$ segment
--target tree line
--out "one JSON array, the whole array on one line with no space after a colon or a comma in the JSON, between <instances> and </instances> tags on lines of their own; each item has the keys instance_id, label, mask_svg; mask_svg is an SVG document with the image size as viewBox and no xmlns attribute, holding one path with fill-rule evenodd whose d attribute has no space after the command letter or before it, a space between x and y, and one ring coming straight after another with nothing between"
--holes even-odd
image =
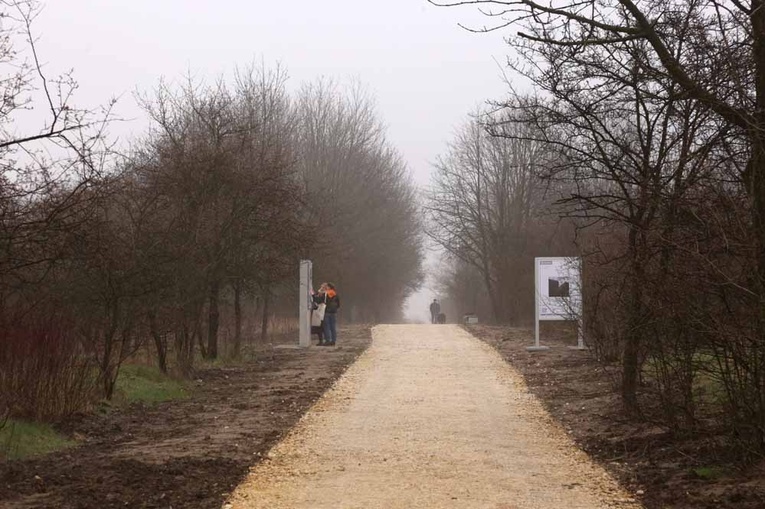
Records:
<instances>
[{"instance_id":1,"label":"tree line","mask_svg":"<svg viewBox=\"0 0 765 509\"><path fill-rule=\"evenodd\" d=\"M138 351L149 352L159 369L191 376L198 358L239 357L248 342L265 339L276 320L296 327L298 260L312 258L315 278L334 281L343 295L345 320L374 322L400 320L402 302L419 281L421 251L415 192L404 160L388 141L371 97L358 85L346 86L327 79L307 83L288 93L286 69L249 66L238 69L233 79L164 81L137 99L151 122L147 130L118 151L108 134L112 108L79 109L72 103L77 84L71 76L48 79L39 63L31 25L40 5L32 0L19 0L2 5L0 65L4 67L0 130L0 415L50 420L84 408L95 399L112 397L121 364ZM31 128L26 112L37 114Z\"/></svg>"},{"instance_id":2,"label":"tree line","mask_svg":"<svg viewBox=\"0 0 765 509\"><path fill-rule=\"evenodd\" d=\"M496 322L529 322L533 317L532 257L552 254L583 256L586 337L599 359L620 364L619 388L627 414L663 423L672 433L721 429L750 456L765 452L765 124L765 68L763 12L758 2L630 1L541 4L531 0L507 1L445 2L449 5L480 4L495 24L477 31L515 30L507 40L515 54L507 63L534 87L530 93L511 88L510 94L467 123L438 165L429 204L429 235L454 256L448 285L466 287L480 280Z\"/></svg>"}]
</instances>

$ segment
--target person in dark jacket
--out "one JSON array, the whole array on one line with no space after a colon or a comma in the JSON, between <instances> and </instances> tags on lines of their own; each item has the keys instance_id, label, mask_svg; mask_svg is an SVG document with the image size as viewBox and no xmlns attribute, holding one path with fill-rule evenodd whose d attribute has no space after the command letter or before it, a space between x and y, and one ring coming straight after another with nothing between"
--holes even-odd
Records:
<instances>
[{"instance_id":1,"label":"person in dark jacket","mask_svg":"<svg viewBox=\"0 0 765 509\"><path fill-rule=\"evenodd\" d=\"M324 318L324 329L325 345L330 346L334 346L337 340L336 321L337 313L340 307L340 299L335 287L332 283L326 283L326 289L325 296L326 308Z\"/></svg>"}]
</instances>

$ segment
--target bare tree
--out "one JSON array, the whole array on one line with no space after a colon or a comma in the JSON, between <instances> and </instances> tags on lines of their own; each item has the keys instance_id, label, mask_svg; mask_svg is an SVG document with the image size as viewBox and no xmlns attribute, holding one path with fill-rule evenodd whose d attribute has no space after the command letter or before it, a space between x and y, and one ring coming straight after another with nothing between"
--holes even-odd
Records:
<instances>
[{"instance_id":1,"label":"bare tree","mask_svg":"<svg viewBox=\"0 0 765 509\"><path fill-rule=\"evenodd\" d=\"M570 55L597 46L608 52L627 43L641 41L639 64L642 72L671 85L667 86L677 98L691 100L716 113L731 135L740 135L748 146L748 161L740 169L739 177L748 194L757 261L755 275L750 281L754 308L758 310L758 345L765 344L765 50L764 13L759 2L719 1L708 3L682 0L669 2L618 0L616 4L598 0L549 4L528 0L493 1L489 0L431 2L440 5L479 5L496 24L480 31L518 27L517 36L508 40L521 51L533 51L543 48L550 53L557 51ZM548 62L545 68L537 67L538 75L556 71L558 62ZM596 87L597 77L588 82ZM530 74L537 64L530 63Z\"/></svg>"},{"instance_id":2,"label":"bare tree","mask_svg":"<svg viewBox=\"0 0 765 509\"><path fill-rule=\"evenodd\" d=\"M50 79L45 74L38 55L32 24L41 6L33 0L4 1L0 6L3 24L0 30L0 66L2 70L0 108L0 287L10 288L39 277L55 258L46 248L46 231L56 228L57 220L84 206L95 179L99 177L108 148L105 144L105 129L109 121L111 104L99 111L76 108L72 103L77 84L70 74ZM28 131L20 130L19 125L27 126Z\"/></svg>"},{"instance_id":3,"label":"bare tree","mask_svg":"<svg viewBox=\"0 0 765 509\"><path fill-rule=\"evenodd\" d=\"M307 194L309 219L318 233L316 242L308 251L315 260L315 277L336 281L344 297L347 316L352 321L376 322L400 319L404 299L421 281L421 249L418 215L414 189L402 158L389 144L370 98L358 85L345 92L335 82L319 81L304 86L298 96L296 140L297 158Z\"/></svg>"},{"instance_id":4,"label":"bare tree","mask_svg":"<svg viewBox=\"0 0 765 509\"><path fill-rule=\"evenodd\" d=\"M537 176L544 161L542 143L534 141L523 124L493 120L486 115L483 119L473 118L459 131L446 156L439 159L426 209L429 215L428 236L454 257L474 267L481 276L492 306L494 320L501 323L530 323L533 307L533 280L531 272L520 267L532 267L534 257L550 253L555 242L560 254L574 247L563 234L553 239L553 232L559 232L556 218L545 214L551 200L545 187ZM485 123L490 121L495 122L490 130Z\"/></svg>"},{"instance_id":5,"label":"bare tree","mask_svg":"<svg viewBox=\"0 0 765 509\"><path fill-rule=\"evenodd\" d=\"M0 260L0 321L5 324L15 323L14 329L7 337L10 356L4 358L0 369L16 380L16 387L0 386L0 392L27 393L29 404L38 404L48 418L73 409L69 402L87 403L90 388L83 380L92 380L91 366L82 359L70 315L54 306L59 273L66 270L71 245L98 209L105 164L110 154L105 131L111 116L111 104L98 110L77 108L73 102L77 84L71 74L55 77L48 76L38 52L33 23L41 5L33 0L0 2L0 91ZM18 355L26 356L23 364L13 359ZM72 399L77 390L86 397ZM54 347L46 343L57 337ZM64 402L59 405L44 398ZM24 370L23 365L38 367Z\"/></svg>"},{"instance_id":6,"label":"bare tree","mask_svg":"<svg viewBox=\"0 0 765 509\"><path fill-rule=\"evenodd\" d=\"M228 295L234 299L234 356L240 353L242 337L242 298L245 293L269 293L269 286L279 284L292 273L302 246L311 242L311 231L304 226L303 195L296 172L292 144L292 109L284 87L286 76L283 70L248 67L238 71L232 88L220 80L213 86L196 85L190 79L178 92L162 83L154 96L144 101L158 128L136 155L135 178L143 190L137 197L142 201L148 200L156 214L149 235L160 235L158 256L167 261L164 278L166 302L175 302L178 327L174 335L186 364L196 343L205 357L214 358L219 354L218 336Z\"/></svg>"}]
</instances>

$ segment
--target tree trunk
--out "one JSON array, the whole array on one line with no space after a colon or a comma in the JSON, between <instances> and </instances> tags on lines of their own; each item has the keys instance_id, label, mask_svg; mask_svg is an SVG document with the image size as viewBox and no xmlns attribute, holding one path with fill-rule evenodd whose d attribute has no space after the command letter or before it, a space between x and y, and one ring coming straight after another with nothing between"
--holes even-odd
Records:
<instances>
[{"instance_id":1,"label":"tree trunk","mask_svg":"<svg viewBox=\"0 0 765 509\"><path fill-rule=\"evenodd\" d=\"M495 286L492 281L488 263L484 260L480 269L479 270L481 274L489 300L491 305L494 323L499 323L500 321L501 311ZM478 312L474 309L469 312L474 313Z\"/></svg>"},{"instance_id":2,"label":"tree trunk","mask_svg":"<svg viewBox=\"0 0 765 509\"><path fill-rule=\"evenodd\" d=\"M268 335L268 320L270 304L270 289L266 287L263 297L263 310L261 326L261 339L264 343L267 339Z\"/></svg>"},{"instance_id":3,"label":"tree trunk","mask_svg":"<svg viewBox=\"0 0 765 509\"><path fill-rule=\"evenodd\" d=\"M107 371L104 375L104 383L105 399L110 401L113 397L114 391L116 384L116 376L114 373L115 370L110 366Z\"/></svg>"},{"instance_id":4,"label":"tree trunk","mask_svg":"<svg viewBox=\"0 0 765 509\"><path fill-rule=\"evenodd\" d=\"M758 444L761 450L765 450L765 135L760 130L752 135L753 141L751 161L749 171L749 187L752 198L753 218L757 261L754 285L754 290L756 295L754 304L757 308L756 339L755 343L757 351L752 352L751 358L755 360L752 372L755 394L752 403L753 425L756 435L754 439ZM763 117L761 124L765 129L765 111L757 115Z\"/></svg>"},{"instance_id":5,"label":"tree trunk","mask_svg":"<svg viewBox=\"0 0 765 509\"><path fill-rule=\"evenodd\" d=\"M109 304L110 324L109 329L104 332L104 346L103 357L100 364L103 380L104 397L109 401L112 397L115 383L112 364L112 358L114 354L115 343L115 337L117 333L120 310L119 303L115 300Z\"/></svg>"},{"instance_id":6,"label":"tree trunk","mask_svg":"<svg viewBox=\"0 0 765 509\"><path fill-rule=\"evenodd\" d=\"M218 355L218 340L219 318L219 302L220 284L216 279L211 285L209 291L208 325L207 359L216 359Z\"/></svg>"},{"instance_id":7,"label":"tree trunk","mask_svg":"<svg viewBox=\"0 0 765 509\"><path fill-rule=\"evenodd\" d=\"M177 353L177 357L179 365L183 374L188 377L191 373L194 347L194 334L189 330L188 323L184 323L180 332L176 333L178 349Z\"/></svg>"},{"instance_id":8,"label":"tree trunk","mask_svg":"<svg viewBox=\"0 0 765 509\"><path fill-rule=\"evenodd\" d=\"M193 345L198 341L201 356L205 359L209 358L208 355L207 348L204 335L202 333L200 320L195 321L194 327L192 333L190 344L189 358L193 360Z\"/></svg>"},{"instance_id":9,"label":"tree trunk","mask_svg":"<svg viewBox=\"0 0 765 509\"><path fill-rule=\"evenodd\" d=\"M255 307L253 311L253 315L252 316L256 317L260 315L261 299L261 295L256 295L255 298ZM250 345L254 353L256 337L257 336L254 332L250 336Z\"/></svg>"},{"instance_id":10,"label":"tree trunk","mask_svg":"<svg viewBox=\"0 0 765 509\"><path fill-rule=\"evenodd\" d=\"M105 399L110 400L112 395L111 378L111 367L112 345L113 347L112 339L107 332L104 338L104 350L100 365L101 374L103 378L103 394Z\"/></svg>"},{"instance_id":11,"label":"tree trunk","mask_svg":"<svg viewBox=\"0 0 765 509\"><path fill-rule=\"evenodd\" d=\"M157 323L156 314L154 311L149 311L148 317L150 332L154 341L157 353L158 367L162 373L167 374L167 343L160 333Z\"/></svg>"},{"instance_id":12,"label":"tree trunk","mask_svg":"<svg viewBox=\"0 0 765 509\"><path fill-rule=\"evenodd\" d=\"M622 360L622 380L621 393L623 405L628 414L637 415L639 411L637 396L640 368L639 356L642 331L641 330L643 307L644 261L641 255L641 248L640 233L638 227L633 225L630 229L629 238L629 249L630 267L628 295L627 319Z\"/></svg>"},{"instance_id":13,"label":"tree trunk","mask_svg":"<svg viewBox=\"0 0 765 509\"><path fill-rule=\"evenodd\" d=\"M497 297L499 309L499 319L501 324L518 325L518 311L517 306L512 305L513 299L513 293L517 292L518 284L518 277L513 274L511 260L508 256L497 264L499 268L498 272ZM515 257L511 259L515 261Z\"/></svg>"},{"instance_id":14,"label":"tree trunk","mask_svg":"<svg viewBox=\"0 0 765 509\"><path fill-rule=\"evenodd\" d=\"M241 288L238 283L234 285L234 304L235 326L234 337L233 354L236 359L240 356L241 346L242 319L241 302Z\"/></svg>"},{"instance_id":15,"label":"tree trunk","mask_svg":"<svg viewBox=\"0 0 765 509\"><path fill-rule=\"evenodd\" d=\"M765 292L765 130L765 67L765 3L761 0L754 0L751 5L751 15L755 77L756 108L754 112L755 124L751 126L749 132L752 148L752 152L746 178L749 190L752 197L753 219L757 258L755 288L757 312L756 321L756 347L758 351L753 353L759 364L759 369L753 373L757 398L753 425L760 450L765 450L765 365Z\"/></svg>"},{"instance_id":16,"label":"tree trunk","mask_svg":"<svg viewBox=\"0 0 765 509\"><path fill-rule=\"evenodd\" d=\"M622 360L622 402L624 407L628 414L634 415L639 413L639 407L637 397L637 390L639 378L639 331L635 330L636 323L630 318L627 325L628 329L626 334ZM631 315L635 310L630 310ZM631 303L630 308L634 307Z\"/></svg>"}]
</instances>

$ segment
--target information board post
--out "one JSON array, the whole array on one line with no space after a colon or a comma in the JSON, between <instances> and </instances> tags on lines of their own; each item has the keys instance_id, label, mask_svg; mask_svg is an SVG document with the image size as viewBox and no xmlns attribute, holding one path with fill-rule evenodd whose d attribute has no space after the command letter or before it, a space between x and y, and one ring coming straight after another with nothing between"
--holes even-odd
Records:
<instances>
[{"instance_id":1,"label":"information board post","mask_svg":"<svg viewBox=\"0 0 765 509\"><path fill-rule=\"evenodd\" d=\"M582 262L578 257L576 260L576 273L579 283L577 286L577 295L578 303L576 311L577 331L577 346L569 346L570 349L581 350L585 350L586 348L584 341L584 325L582 297L582 285L581 272Z\"/></svg>"},{"instance_id":2,"label":"information board post","mask_svg":"<svg viewBox=\"0 0 765 509\"><path fill-rule=\"evenodd\" d=\"M299 347L305 348L310 346L310 330L312 303L311 295L312 283L312 262L309 260L300 260L299 306L298 314L299 322Z\"/></svg>"},{"instance_id":3,"label":"information board post","mask_svg":"<svg viewBox=\"0 0 765 509\"><path fill-rule=\"evenodd\" d=\"M577 346L571 348L584 349L582 310L581 269L581 259L572 257L537 257L535 261L535 345L526 348L530 351L546 350L550 347L540 345L540 329L539 324L541 320L560 321L577 321Z\"/></svg>"},{"instance_id":4,"label":"information board post","mask_svg":"<svg viewBox=\"0 0 765 509\"><path fill-rule=\"evenodd\" d=\"M580 313L580 315L577 321L577 346L571 346L568 348L579 350L584 350L587 348L584 344L584 325L583 318Z\"/></svg>"},{"instance_id":5,"label":"information board post","mask_svg":"<svg viewBox=\"0 0 765 509\"><path fill-rule=\"evenodd\" d=\"M540 351L549 349L549 347L540 345L539 320L539 311L540 313L539 304L540 297L539 290L539 266L535 258L535 342L534 346L527 347L527 351Z\"/></svg>"}]
</instances>

